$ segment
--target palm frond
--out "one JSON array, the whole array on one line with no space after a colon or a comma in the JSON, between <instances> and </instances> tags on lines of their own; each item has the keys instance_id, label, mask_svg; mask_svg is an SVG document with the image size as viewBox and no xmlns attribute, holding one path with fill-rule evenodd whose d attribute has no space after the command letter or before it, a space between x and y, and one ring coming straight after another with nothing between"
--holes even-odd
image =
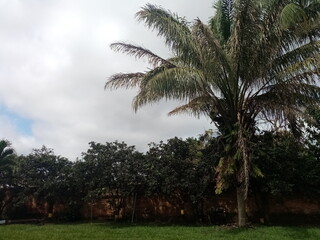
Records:
<instances>
[{"instance_id":1,"label":"palm frond","mask_svg":"<svg viewBox=\"0 0 320 240\"><path fill-rule=\"evenodd\" d=\"M210 20L210 25L212 30L219 38L222 45L226 44L231 34L231 29L233 18L234 10L233 12L234 1L232 0L219 0L214 6L215 10L216 8L216 13L214 17Z\"/></svg>"},{"instance_id":2,"label":"palm frond","mask_svg":"<svg viewBox=\"0 0 320 240\"><path fill-rule=\"evenodd\" d=\"M209 97L204 96L200 96L191 100L191 101L186 104L180 106L174 109L167 114L170 116L179 114L183 113L184 114L194 115L193 116L199 117L202 115L209 115L210 111L212 111L212 106L210 106L211 98Z\"/></svg>"},{"instance_id":3,"label":"palm frond","mask_svg":"<svg viewBox=\"0 0 320 240\"><path fill-rule=\"evenodd\" d=\"M297 4L293 3L288 3L283 9L281 13L280 19L281 27L286 29L291 27L297 24L301 24L303 22L307 20L307 15L302 7Z\"/></svg>"},{"instance_id":4,"label":"palm frond","mask_svg":"<svg viewBox=\"0 0 320 240\"><path fill-rule=\"evenodd\" d=\"M285 71L277 76L276 81L277 83L274 85L283 85L289 88L292 87L302 87L304 83L305 84L312 84L312 85L316 84L316 80L320 73L320 69L315 70L302 71L294 72L287 72ZM293 68L295 67L294 65Z\"/></svg>"},{"instance_id":5,"label":"palm frond","mask_svg":"<svg viewBox=\"0 0 320 240\"><path fill-rule=\"evenodd\" d=\"M4 167L12 163L11 158L14 156L15 152L13 148L11 147L11 143L9 141L5 140L0 140L0 166L3 167Z\"/></svg>"},{"instance_id":6,"label":"palm frond","mask_svg":"<svg viewBox=\"0 0 320 240\"><path fill-rule=\"evenodd\" d=\"M231 69L225 53L219 43L218 39L216 39L209 27L201 22L200 19L196 19L193 28L193 33L194 37L197 41L199 43L198 47L201 60L205 66L205 71L210 70L214 67L214 70L222 72L223 75L225 75L223 78L227 77ZM216 68L217 64L220 68Z\"/></svg>"},{"instance_id":7,"label":"palm frond","mask_svg":"<svg viewBox=\"0 0 320 240\"><path fill-rule=\"evenodd\" d=\"M235 2L235 11L234 24L233 29L231 33L230 40L230 53L233 60L234 68L236 73L242 80L247 82L250 84L257 75L256 72L260 69L254 68L247 68L247 66L259 66L256 60L260 58L257 55L257 49L261 41L261 29L262 21L260 12L258 7L253 1L245 0L240 0Z\"/></svg>"},{"instance_id":8,"label":"palm frond","mask_svg":"<svg viewBox=\"0 0 320 240\"><path fill-rule=\"evenodd\" d=\"M192 64L197 65L197 59L193 57L196 56L195 44L191 36L191 32L188 24L184 18L181 18L167 10L164 10L163 8L150 4L148 4L139 11L136 15L139 22L143 21L146 25L150 29L158 31L158 36L164 37L166 45L175 53L175 55L179 56L186 62L192 62Z\"/></svg>"},{"instance_id":9,"label":"palm frond","mask_svg":"<svg viewBox=\"0 0 320 240\"><path fill-rule=\"evenodd\" d=\"M294 28L287 30L286 29L282 30L280 37L279 35L279 39L281 42L281 47L283 51L283 53L285 53L302 45L307 44L307 43L315 40L319 40L320 36L320 17L317 17L317 18L313 20L309 20L308 22L296 25Z\"/></svg>"},{"instance_id":10,"label":"palm frond","mask_svg":"<svg viewBox=\"0 0 320 240\"><path fill-rule=\"evenodd\" d=\"M149 50L140 46L129 44L122 42L115 42L117 43L113 43L110 45L111 49L112 49L118 52L122 52L133 56L137 58L141 58L145 57L148 59L149 63L153 65L154 66L161 65L159 64L171 66L173 64L166 60L160 57Z\"/></svg>"},{"instance_id":11,"label":"palm frond","mask_svg":"<svg viewBox=\"0 0 320 240\"><path fill-rule=\"evenodd\" d=\"M123 88L127 89L137 87L139 86L142 80L145 77L145 73L138 72L136 73L120 73L112 75L108 80L105 85L105 89L114 89Z\"/></svg>"},{"instance_id":12,"label":"palm frond","mask_svg":"<svg viewBox=\"0 0 320 240\"><path fill-rule=\"evenodd\" d=\"M317 61L316 56L320 54L320 41L315 41L298 47L274 59L272 65L273 65L272 70L274 75L282 71L293 69L292 65L296 65L295 69L298 69L300 66L300 69L308 69L312 70L317 69L320 67L320 63Z\"/></svg>"},{"instance_id":13,"label":"palm frond","mask_svg":"<svg viewBox=\"0 0 320 240\"><path fill-rule=\"evenodd\" d=\"M314 85L308 84L303 84L277 84L269 87L270 90L258 96L251 100L254 106L256 112L263 111L272 113L273 111L277 112L288 111L301 112L309 105L318 102L320 98L320 87Z\"/></svg>"},{"instance_id":14,"label":"palm frond","mask_svg":"<svg viewBox=\"0 0 320 240\"><path fill-rule=\"evenodd\" d=\"M207 81L211 86L212 93L219 91L229 102L234 102L233 96L233 92L237 85L238 84L233 77L234 74L227 55L224 50L220 45L218 40L213 34L209 27L201 22L198 18L193 27L193 33L197 42L199 43L198 50L200 57L204 74L207 76Z\"/></svg>"},{"instance_id":15,"label":"palm frond","mask_svg":"<svg viewBox=\"0 0 320 240\"><path fill-rule=\"evenodd\" d=\"M201 71L195 69L183 67L167 68L162 66L148 72L141 83L141 90L133 102L133 107L135 111L140 107L148 103L152 103L161 99L172 100L170 99L181 100L187 100L196 96L202 93L206 87L204 79Z\"/></svg>"}]
</instances>

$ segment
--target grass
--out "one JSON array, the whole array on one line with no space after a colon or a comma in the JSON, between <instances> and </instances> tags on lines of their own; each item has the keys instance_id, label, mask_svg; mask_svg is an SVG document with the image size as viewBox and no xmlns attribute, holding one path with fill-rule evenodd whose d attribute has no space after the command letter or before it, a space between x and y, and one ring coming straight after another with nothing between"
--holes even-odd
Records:
<instances>
[{"instance_id":1,"label":"grass","mask_svg":"<svg viewBox=\"0 0 320 240\"><path fill-rule=\"evenodd\" d=\"M158 240L162 239L171 240L185 240L198 239L205 240L209 239L220 240L247 240L254 239L263 240L312 239L316 240L320 239L320 228L310 227L259 227L247 229L228 229L221 227L199 227L177 226L140 226L100 223L93 224L64 224L58 225L54 224L38 225L10 225L0 226L0 240L10 239L11 240L110 240L128 239L139 240Z\"/></svg>"}]
</instances>

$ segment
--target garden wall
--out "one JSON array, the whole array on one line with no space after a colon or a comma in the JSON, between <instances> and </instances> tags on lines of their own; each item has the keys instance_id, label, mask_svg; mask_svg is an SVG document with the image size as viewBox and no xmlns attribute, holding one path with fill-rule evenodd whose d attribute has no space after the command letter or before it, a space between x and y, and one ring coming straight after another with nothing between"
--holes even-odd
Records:
<instances>
[{"instance_id":1,"label":"garden wall","mask_svg":"<svg viewBox=\"0 0 320 240\"><path fill-rule=\"evenodd\" d=\"M184 221L199 221L205 223L222 224L235 221L237 207L234 194L229 193L213 197L204 201L196 206L189 203L180 203L173 199L169 200L164 197L147 198L142 196L136 198L135 210L134 207L134 199L130 198L126 199L125 206L121 209L119 218L131 220L133 215L134 221L167 221L171 222ZM262 201L255 196L250 196L247 205L249 219L254 222L282 224L287 224L320 223L320 199L315 199L298 196L277 197L266 196ZM106 200L102 200L94 205L91 213L91 206L87 205L82 208L82 216L87 219L93 218L94 219L114 219L114 210Z\"/></svg>"},{"instance_id":2,"label":"garden wall","mask_svg":"<svg viewBox=\"0 0 320 240\"><path fill-rule=\"evenodd\" d=\"M107 199L103 199L92 204L84 204L81 208L77 210L82 219L107 220L121 219L127 221L133 220L137 222L146 221L163 221L175 223L180 222L198 222L212 224L224 224L236 221L236 203L234 194L230 193L215 196L196 205L187 202L182 203L174 199L170 199L163 197L153 197L137 196L135 202L133 197L125 199L119 212L117 212ZM260 197L254 196L250 196L248 200L247 210L249 219L254 222L277 224L315 224L320 222L320 199L315 199L298 196L290 196L278 198L269 196ZM48 215L48 203L43 203L37 204L34 200L30 199L27 205L28 213L44 215ZM53 205L53 217L63 216L66 211L66 207L60 204Z\"/></svg>"}]
</instances>

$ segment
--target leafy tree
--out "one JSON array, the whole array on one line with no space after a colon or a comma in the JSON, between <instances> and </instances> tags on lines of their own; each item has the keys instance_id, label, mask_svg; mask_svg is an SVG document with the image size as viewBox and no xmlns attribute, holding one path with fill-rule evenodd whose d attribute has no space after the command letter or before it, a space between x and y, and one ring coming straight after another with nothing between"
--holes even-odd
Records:
<instances>
[{"instance_id":1,"label":"leafy tree","mask_svg":"<svg viewBox=\"0 0 320 240\"><path fill-rule=\"evenodd\" d=\"M52 213L54 204L57 203L68 203L70 188L69 188L72 163L65 158L55 155L52 149L47 148L44 146L40 149L34 149L33 152L26 156L19 156L16 161L15 182L15 188L20 189L16 199L16 206L23 205L25 201L28 197L33 197L40 203L47 202L47 213Z\"/></svg>"},{"instance_id":2,"label":"leafy tree","mask_svg":"<svg viewBox=\"0 0 320 240\"><path fill-rule=\"evenodd\" d=\"M124 143L115 142L103 144L91 142L90 147L87 152L83 154L83 158L75 164L75 171L79 180L78 186L83 186L78 189L82 194L84 201L88 201L93 204L100 199L107 199L115 211L114 215L118 215L120 210L124 207L125 200L136 195L143 196L165 196L170 201L178 206L183 207L184 203L189 202L193 204L195 212L201 217L203 210L201 206L206 196L213 185L213 173L211 170L212 162L204 160L202 152L204 147L201 141L194 139L181 140L177 138L168 139L167 143L161 142L158 144L154 143L150 144L149 151L144 155L135 151L134 146L128 146Z\"/></svg>"},{"instance_id":3,"label":"leafy tree","mask_svg":"<svg viewBox=\"0 0 320 240\"><path fill-rule=\"evenodd\" d=\"M114 214L118 216L120 211L124 206L124 200L136 193L139 193L143 191L145 182L142 165L143 155L135 150L135 146L128 146L123 142L121 143L116 141L111 143L109 142L103 144L92 142L89 143L90 147L83 155L83 159L76 164L82 176L84 197L87 201L94 202L99 199L106 198L115 210Z\"/></svg>"},{"instance_id":4,"label":"leafy tree","mask_svg":"<svg viewBox=\"0 0 320 240\"><path fill-rule=\"evenodd\" d=\"M264 177L253 180L255 184L259 183L259 187L255 187L257 192L258 190L269 193L275 196L280 196L294 192L295 186L301 182L301 177L304 173L299 171L300 165L304 164L304 146L298 142L290 132L286 131L280 132L265 132L257 137L256 150L253 161L260 169Z\"/></svg>"},{"instance_id":5,"label":"leafy tree","mask_svg":"<svg viewBox=\"0 0 320 240\"><path fill-rule=\"evenodd\" d=\"M309 161L304 165L305 171L306 172L305 179L309 184L309 189L311 186L310 192L315 192L320 193L319 188L320 190L320 105L314 105L309 108L308 111L312 117L312 120L307 121L306 134L306 143L308 150L308 157Z\"/></svg>"},{"instance_id":6,"label":"leafy tree","mask_svg":"<svg viewBox=\"0 0 320 240\"><path fill-rule=\"evenodd\" d=\"M153 67L146 72L122 73L111 76L105 87L110 89L138 87L139 91L132 104L135 110L146 104L156 102L162 99L186 101L186 104L176 108L170 114L185 112L196 115L205 114L213 121L223 136L224 154L217 167L217 192L221 192L230 182L237 187L238 217L238 225L242 226L246 224L245 205L249 183L252 153L252 139L257 126L257 120L263 115L282 117L289 120L292 126L295 126L295 117L304 114L302 109L305 105L315 103L319 98L319 88L315 85L319 71L319 2L315 0L312 5L299 5L294 11L303 11L308 23L308 28L300 16L289 20L288 10L293 1L221 0L216 5L216 13L209 26L197 19L191 24L184 19L160 7L148 4L137 13L138 20L144 22L149 29L157 30L159 36L163 37L167 46L172 50L173 58L164 59L145 48L121 42L113 43L111 48L139 58L146 57Z\"/></svg>"},{"instance_id":7,"label":"leafy tree","mask_svg":"<svg viewBox=\"0 0 320 240\"><path fill-rule=\"evenodd\" d=\"M157 144L152 142L149 146L149 150L146 155L147 160L146 162L148 171L147 174L148 189L151 194L160 195L171 197L176 196L179 200L180 204L185 200L181 194L181 189L183 185L188 185L188 180L189 174L188 170L190 169L191 162L188 143L178 138L172 138L167 141L167 143L161 142Z\"/></svg>"},{"instance_id":8,"label":"leafy tree","mask_svg":"<svg viewBox=\"0 0 320 240\"><path fill-rule=\"evenodd\" d=\"M320 162L307 145L297 140L291 132L287 131L277 132L264 132L257 136L257 140L255 146L255 153L252 161L257 168L258 166L263 176L262 178L253 178L251 188L255 196L262 215L268 223L269 219L268 206L268 197L271 195L279 198L283 196L288 196L292 195L297 196L306 196L318 198L320 193L319 189L320 185Z\"/></svg>"},{"instance_id":9,"label":"leafy tree","mask_svg":"<svg viewBox=\"0 0 320 240\"><path fill-rule=\"evenodd\" d=\"M197 139L190 138L183 140L176 137L169 139L166 143L162 142L156 144L154 143L150 144L149 150L146 154L146 160L145 164L148 194L152 196L166 196L167 200L179 207L184 208L184 203L191 203L193 207L194 212L199 218L201 220L204 214L203 203L205 198L209 195L210 191L213 187L214 177L211 168L213 164L210 158L206 158L203 154L204 146L203 142Z\"/></svg>"}]
</instances>

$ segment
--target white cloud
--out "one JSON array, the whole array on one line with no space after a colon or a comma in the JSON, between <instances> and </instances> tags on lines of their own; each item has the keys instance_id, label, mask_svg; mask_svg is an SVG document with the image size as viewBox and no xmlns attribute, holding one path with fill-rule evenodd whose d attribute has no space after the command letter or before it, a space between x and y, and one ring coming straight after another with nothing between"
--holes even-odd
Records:
<instances>
[{"instance_id":1,"label":"white cloud","mask_svg":"<svg viewBox=\"0 0 320 240\"><path fill-rule=\"evenodd\" d=\"M74 159L86 150L90 141L106 142L105 141L123 140L132 145L136 145L139 150L145 150L149 142L163 140L176 136L185 137L199 134L210 127L208 120L185 116L167 117L167 112L174 107L176 103L163 103L145 107L135 114L131 107L131 101L136 91L104 91L103 87L108 77L118 72L144 71L147 65L145 61L137 61L133 58L111 51L108 46L113 41L128 41L144 46L164 56L169 54L162 40L135 20L134 15L147 1L132 1L128 0L112 1L94 0L90 1L62 0L20 0L0 1L0 103L17 114L31 120L32 136L23 135L7 116L0 116L0 138L6 138L10 140L19 153L29 153L32 148L37 148L44 144L54 149L55 153ZM205 22L212 13L212 0L203 1L195 7L194 1L182 1L155 0L149 2L157 4L186 16L191 21L199 16Z\"/></svg>"},{"instance_id":2,"label":"white cloud","mask_svg":"<svg viewBox=\"0 0 320 240\"><path fill-rule=\"evenodd\" d=\"M8 117L4 115L0 115L0 123L1 129L0 127L0 132L2 139L6 139L10 141L12 144L14 140L14 145L15 149L20 149L18 150L24 152L28 151L33 148L36 143L36 141L34 137L23 134L22 135L14 124L12 124L12 120Z\"/></svg>"}]
</instances>

